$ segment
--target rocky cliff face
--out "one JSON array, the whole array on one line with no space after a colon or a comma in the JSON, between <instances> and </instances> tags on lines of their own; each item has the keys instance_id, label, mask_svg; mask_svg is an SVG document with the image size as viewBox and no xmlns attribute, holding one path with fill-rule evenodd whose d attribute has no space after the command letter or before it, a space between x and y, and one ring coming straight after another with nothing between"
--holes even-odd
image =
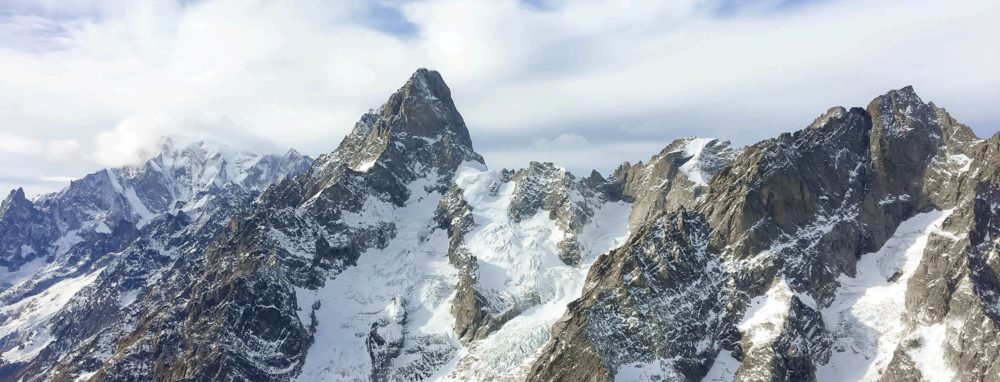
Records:
<instances>
[{"instance_id":1,"label":"rocky cliff face","mask_svg":"<svg viewBox=\"0 0 1000 382\"><path fill-rule=\"evenodd\" d=\"M732 148L729 142L706 138L683 138L671 143L646 163L639 162L634 165L626 162L613 172L609 180L614 186L614 194L633 202L633 209L629 219L631 227L635 227L653 218L662 211L673 211L683 207L690 209L708 192L708 182L717 172L731 164L741 150Z\"/></svg>"},{"instance_id":2,"label":"rocky cliff face","mask_svg":"<svg viewBox=\"0 0 1000 382\"><path fill-rule=\"evenodd\" d=\"M81 361L83 368L103 360L101 353L108 351L108 333L118 334L124 325L133 325L129 313L136 299L182 279L160 280L164 275L176 272L175 276L190 278L182 264L199 262L200 254L235 212L245 207L272 182L302 173L312 160L293 151L283 155L255 155L197 141L179 143L172 139L164 139L158 154L141 166L103 170L76 181L62 191L28 201L20 190L14 191L4 204L2 216L4 240L23 249L20 256L11 257L2 271L3 282L0 297L5 305L0 316L0 348L3 352L2 378L39 377L56 362ZM160 303L168 305L175 303L172 296Z\"/></svg>"},{"instance_id":3,"label":"rocky cliff face","mask_svg":"<svg viewBox=\"0 0 1000 382\"><path fill-rule=\"evenodd\" d=\"M440 74L421 68L380 107L364 115L336 149L312 162L292 152L282 157L236 156L198 144L178 150L165 149L143 167L103 171L77 181L63 192L30 201L14 190L0 208L3 291L0 379L47 380L583 380L745 381L806 380L988 380L996 375L1000 312L995 215L1000 204L1000 137L982 140L936 105L922 101L909 86L876 98L865 108L831 108L802 130L739 149L716 139L677 139L645 163L624 164L607 177L595 172L581 179L555 164L533 162L525 169L490 171L479 154Z\"/></svg>"},{"instance_id":4,"label":"rocky cliff face","mask_svg":"<svg viewBox=\"0 0 1000 382\"><path fill-rule=\"evenodd\" d=\"M941 343L922 345L904 338L920 336L921 310L926 297L909 297L934 285L949 297L958 283L956 274L921 280L927 267L960 273L972 271L968 264L951 264L946 249L959 235L945 223L941 231L926 228L916 240L896 238L901 223L924 219L928 211L951 210L972 192L960 187L975 182L976 149L983 146L966 127L955 122L944 110L922 102L909 87L876 98L866 109L833 108L803 130L748 147L710 181L706 195L696 202L692 212L707 224L705 249L686 249L682 262L695 268L686 270L662 266L663 279L648 278L649 288L657 291L656 298L634 299L639 302L664 301L654 308L616 301L602 305L582 300L572 305L556 327L554 338L532 370L531 380L611 379L659 376L668 380L740 380L937 379L944 372L946 378L983 378L994 356L975 357L978 369L971 371L941 363L944 368L918 366L905 356L913 349L927 358ZM584 296L626 296L636 293L628 286L644 273L622 274L591 272ZM643 250L641 236L663 237L661 230L637 230L624 246L608 255L615 263L608 268L628 268L632 257L614 254L638 251L659 254L661 263L671 261L670 250ZM645 315L663 319L687 309L702 309L696 314L663 326L684 329L678 336L668 329L632 331L636 323L656 322ZM980 278L970 289L995 290L998 284ZM883 288L896 288L896 296L865 298ZM703 235L687 233L671 243L692 242ZM954 345L957 331L933 339ZM606 344L627 342L639 350ZM608 314L623 323L607 326ZM950 311L940 296L939 312ZM702 255L707 252L715 265L707 265ZM894 306L905 293L907 306ZM887 257L868 261L872 252Z\"/></svg>"}]
</instances>

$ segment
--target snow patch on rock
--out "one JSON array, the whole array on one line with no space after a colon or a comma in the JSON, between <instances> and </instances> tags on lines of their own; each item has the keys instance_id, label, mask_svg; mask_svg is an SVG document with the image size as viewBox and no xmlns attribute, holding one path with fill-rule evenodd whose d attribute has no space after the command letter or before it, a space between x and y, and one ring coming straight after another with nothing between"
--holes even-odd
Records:
<instances>
[{"instance_id":1,"label":"snow patch on rock","mask_svg":"<svg viewBox=\"0 0 1000 382\"><path fill-rule=\"evenodd\" d=\"M702 380L704 382L729 382L735 380L735 375L740 366L740 361L733 357L731 352L722 349L716 358L710 370Z\"/></svg>"},{"instance_id":2,"label":"snow patch on rock","mask_svg":"<svg viewBox=\"0 0 1000 382\"><path fill-rule=\"evenodd\" d=\"M690 181L699 186L707 186L710 175L704 171L702 161L708 158L702 158L706 147L716 139L710 138L693 138L685 145L683 149L685 156L691 157L684 164L679 167L680 171L685 174Z\"/></svg>"},{"instance_id":3,"label":"snow patch on rock","mask_svg":"<svg viewBox=\"0 0 1000 382\"><path fill-rule=\"evenodd\" d=\"M675 368L671 365L672 360L662 360L648 363L639 362L622 365L618 370L614 380L617 382L648 382L671 381L680 381L685 380L685 377L677 372Z\"/></svg>"},{"instance_id":4,"label":"snow patch on rock","mask_svg":"<svg viewBox=\"0 0 1000 382\"><path fill-rule=\"evenodd\" d=\"M750 338L753 347L770 344L780 333L782 326L786 320L790 307L791 299L794 294L784 279L779 279L764 295L753 298L742 320L737 326L739 330Z\"/></svg>"},{"instance_id":5,"label":"snow patch on rock","mask_svg":"<svg viewBox=\"0 0 1000 382\"><path fill-rule=\"evenodd\" d=\"M857 265L856 277L841 276L839 280L841 285L834 300L829 307L822 309L824 322L835 338L834 351L828 363L817 367L817 381L858 380L873 381L878 379L890 362L897 347L905 333L903 318L907 282L912 276L920 263L930 235L939 232L942 224L952 210L931 212L919 214L901 223L891 238L876 252L862 256ZM937 333L932 330L927 334Z\"/></svg>"}]
</instances>

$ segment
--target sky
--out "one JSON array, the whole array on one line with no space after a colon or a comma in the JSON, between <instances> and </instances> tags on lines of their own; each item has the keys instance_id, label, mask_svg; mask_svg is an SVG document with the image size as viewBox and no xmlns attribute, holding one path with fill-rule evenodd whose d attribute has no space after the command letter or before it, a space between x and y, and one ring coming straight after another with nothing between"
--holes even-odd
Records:
<instances>
[{"instance_id":1,"label":"sky","mask_svg":"<svg viewBox=\"0 0 1000 382\"><path fill-rule=\"evenodd\" d=\"M74 179L105 167L138 164L153 153L161 135L195 136L258 152L285 152L289 147L314 156L333 150L362 114L380 105L420 66L440 71L469 127L475 147L493 168L525 166L531 160L552 161L580 174L595 168L605 174L624 161L645 160L678 137L720 137L741 146L803 128L830 106L863 106L886 91L912 84L924 101L933 101L985 138L1000 129L1000 1L933 1L677 0L673 1L537 0L312 1L210 0L0 0L0 193L22 185L29 194L57 191Z\"/></svg>"}]
</instances>

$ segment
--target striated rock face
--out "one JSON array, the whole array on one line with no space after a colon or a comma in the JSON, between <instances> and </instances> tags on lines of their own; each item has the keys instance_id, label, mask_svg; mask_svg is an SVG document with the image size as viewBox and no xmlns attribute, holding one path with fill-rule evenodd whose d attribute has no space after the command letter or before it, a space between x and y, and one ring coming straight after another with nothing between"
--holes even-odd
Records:
<instances>
[{"instance_id":1,"label":"striated rock face","mask_svg":"<svg viewBox=\"0 0 1000 382\"><path fill-rule=\"evenodd\" d=\"M939 380L991 380L1000 369L995 343L998 333L998 269L996 234L998 226L993 221L998 207L998 165L1000 161L997 135L988 140L978 142L973 146L971 162L962 161L966 177L951 187L957 188L957 202L938 230L929 235L923 256L907 283L905 294L905 314L900 321L904 329L885 372L885 380L909 380L916 378Z\"/></svg>"},{"instance_id":2,"label":"striated rock face","mask_svg":"<svg viewBox=\"0 0 1000 382\"><path fill-rule=\"evenodd\" d=\"M907 350L897 350L891 339L901 337L900 349L912 348L924 329L909 320L926 316L927 289L938 290L938 312L948 312L945 301L959 283L955 274L926 277L925 267L961 273L971 265L955 263L944 246L954 240L946 220L941 236L929 233L915 242L894 238L898 226L924 211L953 208L972 193L969 178L975 177L976 153L982 146L968 128L954 121L944 110L922 102L909 86L874 99L867 109L833 108L803 130L750 146L712 177L707 193L692 206L706 220L709 252L720 262L718 280L722 294L705 287L696 297L670 290L671 282L654 283L658 298L647 300L671 300L660 309L675 312L684 307L701 306L705 294L720 307L723 317L716 329L689 328L685 333L697 333L690 339L676 338L666 350L632 351L624 362L618 349L605 350L603 338L579 333L607 333L609 329L593 321L594 306L572 304L561 320L554 338L533 367L531 380L607 379L657 376L671 380L836 380L852 373L851 365L873 376L909 380L933 371L907 359ZM621 281L637 278L591 272L584 295L623 295L629 290ZM618 343L649 348L658 344L668 329L634 331ZM890 298L856 297L867 288L895 288L898 283L907 300L905 311ZM892 246L873 269L857 269L864 254L877 251L888 241ZM617 303L624 318L651 310ZM639 229L617 253L629 250L639 235L662 235ZM635 319L611 327L626 328L649 320ZM965 355L988 368L993 359ZM997 284L979 281L978 287L993 291ZM683 280L685 273L674 271L669 281ZM882 323L863 314L891 316ZM704 353L683 350L699 344ZM629 259L618 256L618 266L627 266ZM579 376L571 365L586 364ZM906 260L907 256L921 256L923 260ZM957 331L943 338L960 338ZM926 242L926 249L911 246Z\"/></svg>"},{"instance_id":3,"label":"striated rock face","mask_svg":"<svg viewBox=\"0 0 1000 382\"><path fill-rule=\"evenodd\" d=\"M716 339L725 333L724 308L728 292L725 288L724 271L718 255L709 249L709 227L703 216L682 210L652 219L638 229L622 247L600 257L591 269L582 298L569 305L569 311L580 313L564 316L555 326L552 340L545 348L539 362L533 368L529 380L602 380L622 369L628 369L644 363L667 363L661 367L672 372L667 377L678 379L694 379L705 373L710 364L704 360L717 353ZM634 341L641 338L650 341Z\"/></svg>"},{"instance_id":4,"label":"striated rock face","mask_svg":"<svg viewBox=\"0 0 1000 382\"><path fill-rule=\"evenodd\" d=\"M731 164L740 151L731 147L729 142L706 138L686 138L675 140L645 164L641 162L633 165L626 162L611 175L610 182L613 186L613 194L634 202L629 225L635 227L649 220L662 211L673 211L682 207L690 209L703 197L713 176L723 168Z\"/></svg>"},{"instance_id":5,"label":"striated rock face","mask_svg":"<svg viewBox=\"0 0 1000 382\"><path fill-rule=\"evenodd\" d=\"M909 86L875 98L866 108L832 107L803 129L739 149L717 139L677 139L644 163L624 164L607 177L595 172L581 179L555 164L533 162L524 169L491 171L480 156L440 74L420 68L382 106L365 114L335 150L313 161L292 151L282 156L259 156L197 143L165 140L160 153L142 166L102 171L76 181L64 191L30 200L16 189L0 206L0 380L306 380L694 381L989 380L999 374L1000 276L997 215L1000 204L1000 135L983 141L936 104L923 102Z\"/></svg>"}]
</instances>

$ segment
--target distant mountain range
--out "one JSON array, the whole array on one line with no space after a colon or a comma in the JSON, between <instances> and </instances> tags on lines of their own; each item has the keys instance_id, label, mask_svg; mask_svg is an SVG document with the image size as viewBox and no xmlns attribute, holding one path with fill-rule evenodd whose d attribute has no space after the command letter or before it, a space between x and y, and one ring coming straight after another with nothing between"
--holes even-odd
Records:
<instances>
[{"instance_id":1,"label":"distant mountain range","mask_svg":"<svg viewBox=\"0 0 1000 382\"><path fill-rule=\"evenodd\" d=\"M74 181L66 189L31 200L18 188L0 204L0 380L213 381L217 380L470 381L914 381L997 380L1000 370L1000 134L984 141L935 104L923 102L909 86L875 98L866 108L831 108L802 130L745 147L707 138L679 138L645 162L623 164L611 174L574 175L555 164L534 162L520 170L490 170L480 155L441 75L421 68L382 106L364 115L334 151L313 160L292 150L283 155L256 155L205 142L163 139L159 154L140 166L103 170Z\"/></svg>"}]
</instances>

